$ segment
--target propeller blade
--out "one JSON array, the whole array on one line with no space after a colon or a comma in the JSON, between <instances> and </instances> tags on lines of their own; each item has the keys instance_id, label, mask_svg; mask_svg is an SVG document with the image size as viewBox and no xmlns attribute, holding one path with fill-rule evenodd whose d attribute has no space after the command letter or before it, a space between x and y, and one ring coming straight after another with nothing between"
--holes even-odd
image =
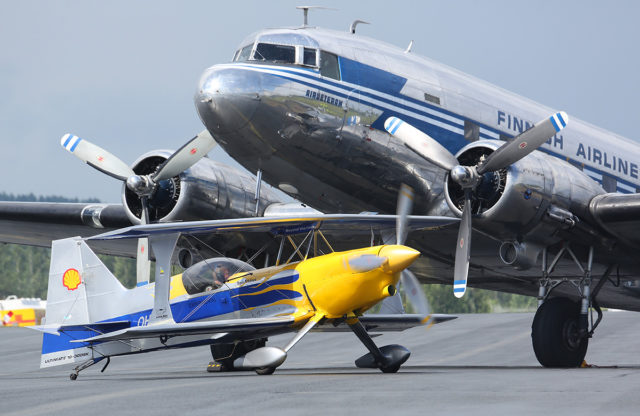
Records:
<instances>
[{"instance_id":1,"label":"propeller blade","mask_svg":"<svg viewBox=\"0 0 640 416\"><path fill-rule=\"evenodd\" d=\"M204 130L188 142L167 159L160 167L158 171L152 176L152 181L159 181L171 178L179 174L193 165L203 157L216 146L216 142L207 130Z\"/></svg>"},{"instance_id":2,"label":"propeller blade","mask_svg":"<svg viewBox=\"0 0 640 416\"><path fill-rule=\"evenodd\" d=\"M390 117L385 121L384 128L391 134L398 138L408 147L416 153L428 161L448 171L459 164L454 155L433 138L400 119L396 117Z\"/></svg>"},{"instance_id":3,"label":"propeller blade","mask_svg":"<svg viewBox=\"0 0 640 416\"><path fill-rule=\"evenodd\" d=\"M137 287L148 283L149 281L151 263L149 259L149 243L148 238L139 238L138 243L136 261L136 273ZM141 223L143 225L149 223L148 206L148 197L141 197L142 208Z\"/></svg>"},{"instance_id":4,"label":"propeller blade","mask_svg":"<svg viewBox=\"0 0 640 416\"><path fill-rule=\"evenodd\" d=\"M403 245L407 236L407 216L411 213L414 196L414 192L412 188L406 184L402 184L399 190L397 206L396 238L396 245Z\"/></svg>"},{"instance_id":5,"label":"propeller blade","mask_svg":"<svg viewBox=\"0 0 640 416\"><path fill-rule=\"evenodd\" d=\"M467 281L469 265L472 232L471 221L472 214L471 211L471 189L465 189L465 199L459 231L456 249L454 275L453 290L454 294L457 298L461 298L466 292Z\"/></svg>"},{"instance_id":6,"label":"propeller blade","mask_svg":"<svg viewBox=\"0 0 640 416\"><path fill-rule=\"evenodd\" d=\"M151 263L149 259L148 249L149 247L148 238L138 238L138 244L136 262L136 275L137 287L148 283L149 281L150 269Z\"/></svg>"},{"instance_id":7,"label":"propeller blade","mask_svg":"<svg viewBox=\"0 0 640 416\"><path fill-rule=\"evenodd\" d=\"M378 312L380 314L401 314L405 313L404 307L402 303L402 299L401 298L399 290L395 295L384 298L380 304L380 308Z\"/></svg>"},{"instance_id":8,"label":"propeller blade","mask_svg":"<svg viewBox=\"0 0 640 416\"><path fill-rule=\"evenodd\" d=\"M124 181L134 174L133 170L125 163L114 155L94 144L77 136L70 134L65 134L61 139L61 146L87 164L104 173L117 179Z\"/></svg>"},{"instance_id":9,"label":"propeller blade","mask_svg":"<svg viewBox=\"0 0 640 416\"><path fill-rule=\"evenodd\" d=\"M561 130L567 125L569 118L565 112L558 112L543 120L537 123L533 127L514 138L512 141L503 145L494 152L488 156L485 162L477 168L477 172L481 175L486 172L490 172L502 169L523 158L538 148L551 137Z\"/></svg>"},{"instance_id":10,"label":"propeller blade","mask_svg":"<svg viewBox=\"0 0 640 416\"><path fill-rule=\"evenodd\" d=\"M431 309L421 285L415 275L410 270L406 269L401 273L401 281L404 292L407 298L412 305L416 313L425 316L431 314Z\"/></svg>"}]
</instances>

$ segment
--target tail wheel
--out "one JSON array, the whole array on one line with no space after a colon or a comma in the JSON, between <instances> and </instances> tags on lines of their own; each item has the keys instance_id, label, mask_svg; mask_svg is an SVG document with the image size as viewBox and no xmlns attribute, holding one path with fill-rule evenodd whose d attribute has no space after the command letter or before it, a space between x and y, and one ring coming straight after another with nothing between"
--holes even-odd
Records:
<instances>
[{"instance_id":1,"label":"tail wheel","mask_svg":"<svg viewBox=\"0 0 640 416\"><path fill-rule=\"evenodd\" d=\"M532 340L534 352L540 364L546 367L577 367L583 362L588 346L588 338L581 335L579 329L579 319L580 305L566 298L553 298L544 302L537 310L532 325Z\"/></svg>"}]
</instances>

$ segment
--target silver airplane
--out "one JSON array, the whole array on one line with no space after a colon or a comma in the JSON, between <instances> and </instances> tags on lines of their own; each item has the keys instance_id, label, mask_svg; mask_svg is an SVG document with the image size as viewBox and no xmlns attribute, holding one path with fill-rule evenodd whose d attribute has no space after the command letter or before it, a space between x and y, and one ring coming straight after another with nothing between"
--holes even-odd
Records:
<instances>
[{"instance_id":1,"label":"silver airplane","mask_svg":"<svg viewBox=\"0 0 640 416\"><path fill-rule=\"evenodd\" d=\"M409 235L409 245L420 249L423 256L413 269L423 282L452 284L455 296L463 296L468 282L475 287L538 296L539 306L532 327L533 348L541 365L570 367L582 364L589 340L602 317L601 306L640 311L640 279L637 256L632 255L640 242L638 231L640 212L639 179L640 147L636 143L468 75L405 50L355 34L356 21L348 33L307 26L265 30L250 35L239 45L231 63L211 66L202 74L194 100L202 122L222 148L243 166L299 200L321 210L335 212L394 212L395 197L402 183L412 186L416 195L414 214L445 215L462 217L461 223L434 233ZM589 309L597 311L597 319L589 320Z\"/></svg>"},{"instance_id":2,"label":"silver airplane","mask_svg":"<svg viewBox=\"0 0 640 416\"><path fill-rule=\"evenodd\" d=\"M640 311L640 278L634 250L638 244L638 147L635 143L430 60L355 33L355 22L348 33L309 27L264 30L249 36L238 47L231 63L209 67L201 77L195 96L196 109L212 138L205 131L174 153L156 151L143 156L131 166L101 166L113 156L98 148L81 156L82 143L73 135L64 136L61 145L84 161L124 182L122 205L0 203L0 241L50 246L51 240L80 234L89 235L135 223L315 213L310 206L325 212L393 212L401 184L408 184L415 192L414 214L460 216L462 221L430 231L413 231L406 242L423 253L412 269L422 282L452 284L455 296L463 296L467 286L538 296L540 305L531 330L535 354L543 366L577 366L585 359L588 341L601 319L601 306ZM231 234L223 241L180 240L175 260L186 267L211 246L225 253L262 247L260 239ZM213 140L250 171L257 173L257 179L202 157L202 150L190 159L191 151L201 145L210 149ZM287 192L303 204L285 204L260 185L263 180ZM93 247L95 251L136 256L135 246L121 252L106 242ZM590 307L598 313L596 320L588 321Z\"/></svg>"}]
</instances>

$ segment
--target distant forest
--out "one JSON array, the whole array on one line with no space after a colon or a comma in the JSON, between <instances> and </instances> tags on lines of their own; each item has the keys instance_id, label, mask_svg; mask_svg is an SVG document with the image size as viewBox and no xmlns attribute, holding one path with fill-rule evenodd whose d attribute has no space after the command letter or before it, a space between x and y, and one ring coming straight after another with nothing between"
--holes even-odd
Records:
<instances>
[{"instance_id":1,"label":"distant forest","mask_svg":"<svg viewBox=\"0 0 640 416\"><path fill-rule=\"evenodd\" d=\"M42 299L46 299L50 254L50 248L33 247L10 244L0 244L0 300L9 295L16 295L20 297L38 297ZM433 311L439 313L479 313L525 311L534 311L536 306L536 298L478 289L469 288L463 299L458 299L453 296L452 287L448 285L422 285ZM110 270L120 279L124 286L131 288L135 285L136 264L134 259L100 255L101 259ZM96 198L80 200L76 198L72 199L59 196L36 196L32 194L17 195L0 192L0 201L53 202L81 202L100 203Z\"/></svg>"}]
</instances>

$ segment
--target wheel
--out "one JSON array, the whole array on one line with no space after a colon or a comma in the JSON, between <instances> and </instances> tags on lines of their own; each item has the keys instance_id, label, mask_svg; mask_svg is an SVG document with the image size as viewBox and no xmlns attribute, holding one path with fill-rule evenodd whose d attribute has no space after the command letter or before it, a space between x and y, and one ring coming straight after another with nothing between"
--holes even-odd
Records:
<instances>
[{"instance_id":1,"label":"wheel","mask_svg":"<svg viewBox=\"0 0 640 416\"><path fill-rule=\"evenodd\" d=\"M399 370L400 366L401 365L393 365L395 366L381 367L380 366L380 370L384 373L395 373Z\"/></svg>"},{"instance_id":2,"label":"wheel","mask_svg":"<svg viewBox=\"0 0 640 416\"><path fill-rule=\"evenodd\" d=\"M259 375L270 375L274 373L276 369L275 367L265 367L261 368L255 369L255 372Z\"/></svg>"},{"instance_id":3,"label":"wheel","mask_svg":"<svg viewBox=\"0 0 640 416\"><path fill-rule=\"evenodd\" d=\"M73 373L71 373L69 377L70 377L70 381L71 379L72 381L77 379L78 375L79 374Z\"/></svg>"},{"instance_id":4,"label":"wheel","mask_svg":"<svg viewBox=\"0 0 640 416\"><path fill-rule=\"evenodd\" d=\"M553 298L544 302L537 310L532 325L532 341L534 352L540 364L546 367L577 367L583 362L588 346L588 337L580 336L579 327L579 319L580 305L566 298Z\"/></svg>"}]
</instances>

